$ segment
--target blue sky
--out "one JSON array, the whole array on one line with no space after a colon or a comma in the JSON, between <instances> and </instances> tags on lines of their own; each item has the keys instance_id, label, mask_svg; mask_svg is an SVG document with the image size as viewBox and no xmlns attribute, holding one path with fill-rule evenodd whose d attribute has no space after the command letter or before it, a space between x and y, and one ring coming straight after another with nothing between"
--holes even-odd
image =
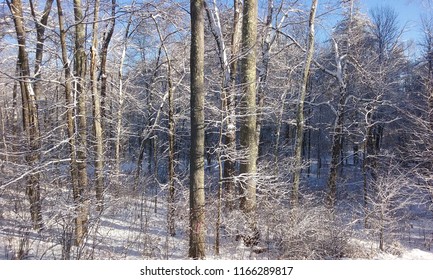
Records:
<instances>
[{"instance_id":1,"label":"blue sky","mask_svg":"<svg viewBox=\"0 0 433 280\"><path fill-rule=\"evenodd\" d=\"M379 6L389 6L395 9L398 14L398 20L401 26L405 28L405 32L403 36L403 40L410 40L419 41L422 35L421 24L421 14L426 13L428 8L423 4L421 0L360 0L361 9L368 14L369 9Z\"/></svg>"}]
</instances>

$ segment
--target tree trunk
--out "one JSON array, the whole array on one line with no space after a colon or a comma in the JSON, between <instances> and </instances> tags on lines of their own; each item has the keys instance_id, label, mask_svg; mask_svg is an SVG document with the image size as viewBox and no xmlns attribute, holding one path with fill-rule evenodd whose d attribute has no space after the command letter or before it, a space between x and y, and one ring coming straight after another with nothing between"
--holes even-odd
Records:
<instances>
[{"instance_id":1,"label":"tree trunk","mask_svg":"<svg viewBox=\"0 0 433 280\"><path fill-rule=\"evenodd\" d=\"M40 160L40 150L41 146L37 104L37 97L35 94L30 75L29 57L26 48L26 37L25 28L23 20L23 8L20 0L15 0L7 3L13 17L18 43L18 58L21 94L22 96L23 120L23 126L26 137L26 161L30 168L35 168ZM30 173L27 179L26 193L30 203L30 211L32 223L35 230L41 230L43 226L41 207L39 173Z\"/></svg>"},{"instance_id":2,"label":"tree trunk","mask_svg":"<svg viewBox=\"0 0 433 280\"><path fill-rule=\"evenodd\" d=\"M280 108L279 108L277 125L275 135L274 159L274 174L277 175L279 174L279 166L278 161L279 163L280 144L281 132L283 120L284 113L285 109L286 97L289 90L290 89L286 88L281 96L281 104ZM288 87L289 87L291 83L289 80Z\"/></svg>"},{"instance_id":3,"label":"tree trunk","mask_svg":"<svg viewBox=\"0 0 433 280\"><path fill-rule=\"evenodd\" d=\"M273 29L272 23L274 12L274 0L267 0L267 14L265 23L265 27L263 31L264 35L264 40L262 46L262 59L260 62L258 69L257 109L256 118L257 123L256 128L256 137L258 148L259 154L263 153L262 152L262 147L260 144L261 135L262 119L262 108L264 107L265 97L265 92L269 71L269 66L271 58L271 50L276 38L278 32L281 28L283 24L287 17L285 12L277 25ZM281 11L283 3L281 3L279 9Z\"/></svg>"},{"instance_id":4,"label":"tree trunk","mask_svg":"<svg viewBox=\"0 0 433 280\"><path fill-rule=\"evenodd\" d=\"M291 201L292 207L296 207L298 204L299 189L301 172L302 164L302 149L303 145L304 125L304 103L307 92L307 88L310 68L314 52L314 39L315 33L314 26L315 16L317 5L318 0L313 0L311 7L309 21L309 26L308 45L306 53L306 57L303 75L303 79L297 109L296 119L297 129L296 135L295 156L295 170L293 176L293 183L291 197Z\"/></svg>"},{"instance_id":5,"label":"tree trunk","mask_svg":"<svg viewBox=\"0 0 433 280\"><path fill-rule=\"evenodd\" d=\"M264 41L262 47L262 60L259 68L258 87L257 91L258 95L257 99L257 107L256 109L257 113L256 122L257 120L256 129L256 134L257 146L261 154L260 142L262 121L261 112L264 105L265 94L265 90L269 69L270 56L271 48L273 42L275 38L273 35L272 26L273 12L274 8L273 4L274 0L267 0L267 15L265 24L264 37Z\"/></svg>"},{"instance_id":6,"label":"tree trunk","mask_svg":"<svg viewBox=\"0 0 433 280\"><path fill-rule=\"evenodd\" d=\"M238 0L234 0L234 8L233 29L231 39L231 57L230 62L227 58L225 43L223 37L222 28L216 1L213 1L214 10L212 11L204 1L205 7L210 23L211 29L216 41L217 45L221 69L222 69L223 79L221 93L221 106L223 117L223 130L221 131L224 135L221 145L224 149L223 170L222 176L223 188L226 192L225 197L225 207L229 212L234 209L235 201L234 197L235 189L235 180L236 172L235 168L236 162L236 126L235 107L237 68L239 56L241 33L241 13L242 1Z\"/></svg>"},{"instance_id":7,"label":"tree trunk","mask_svg":"<svg viewBox=\"0 0 433 280\"><path fill-rule=\"evenodd\" d=\"M101 81L100 90L100 104L101 109L100 112L101 118L102 124L101 122L103 133L104 133L106 128L105 123L106 112L105 103L107 92L107 76L106 65L109 45L114 31L115 25L116 11L115 13L116 5L116 0L111 0L111 6L112 8L111 13L111 17L109 21L109 24L106 31L104 32L102 45L100 53L100 73L98 79L102 80Z\"/></svg>"},{"instance_id":8,"label":"tree trunk","mask_svg":"<svg viewBox=\"0 0 433 280\"><path fill-rule=\"evenodd\" d=\"M236 139L236 130L234 100L236 92L236 81L237 64L241 31L240 26L240 6L243 4L238 0L234 0L234 18L231 47L231 62L228 61L219 13L216 0L213 0L213 10L204 2L206 11L210 22L210 26L216 42L223 78L221 92L221 124L218 145L221 148L217 150L219 171L219 177L217 203L217 215L215 235L215 254L218 255L220 251L220 232L222 209L223 189L226 189L225 200L226 211L231 212L234 208L235 177Z\"/></svg>"},{"instance_id":9,"label":"tree trunk","mask_svg":"<svg viewBox=\"0 0 433 280\"><path fill-rule=\"evenodd\" d=\"M174 102L173 89L171 77L171 65L170 60L166 52L168 63L168 87L169 94L168 98L169 106L169 152L169 168L168 172L169 178L168 208L168 222L169 234L174 237L176 233L175 230L175 188L174 184L175 174L174 164L175 160L175 132L174 109Z\"/></svg>"},{"instance_id":10,"label":"tree trunk","mask_svg":"<svg viewBox=\"0 0 433 280\"><path fill-rule=\"evenodd\" d=\"M102 126L101 103L100 93L98 89L97 73L96 72L98 40L98 28L99 12L100 0L95 0L94 5L93 32L92 45L91 50L90 73L93 107L93 130L95 141L93 145L95 156L95 171L96 187L95 185L96 193L96 210L100 212L103 210L104 200L103 198L104 194L104 179L103 175L104 165L104 152L103 133Z\"/></svg>"},{"instance_id":11,"label":"tree trunk","mask_svg":"<svg viewBox=\"0 0 433 280\"><path fill-rule=\"evenodd\" d=\"M169 141L168 184L168 199L167 222L168 232L170 236L176 236L175 225L175 184L174 186L175 178L175 131L174 108L174 87L172 81L172 66L170 57L163 37L160 31L159 25L154 17L152 17L155 23L159 38L167 60L167 73L168 95L168 135Z\"/></svg>"},{"instance_id":12,"label":"tree trunk","mask_svg":"<svg viewBox=\"0 0 433 280\"><path fill-rule=\"evenodd\" d=\"M241 187L240 192L241 194L240 207L249 223L248 227L256 232L256 218L255 218L256 204L257 165L258 147L256 128L257 122L256 113L256 50L255 50L257 35L257 0L245 0L243 8L242 47L243 58L241 67L242 73L242 87L243 87L241 99L240 142L242 157L240 164Z\"/></svg>"},{"instance_id":13,"label":"tree trunk","mask_svg":"<svg viewBox=\"0 0 433 280\"><path fill-rule=\"evenodd\" d=\"M67 48L66 41L66 31L64 25L64 18L63 11L61 5L61 0L57 0L57 4L59 24L60 40L62 56L62 60L65 77L65 89L66 111L66 118L68 134L70 154L71 160L70 165L70 169L72 188L74 192L78 189L78 170L76 156L76 142L75 133L74 110L74 103L72 89L72 77L71 70L68 58Z\"/></svg>"},{"instance_id":14,"label":"tree trunk","mask_svg":"<svg viewBox=\"0 0 433 280\"><path fill-rule=\"evenodd\" d=\"M78 245L82 243L87 233L89 209L88 184L87 167L87 132L86 109L86 99L85 84L86 64L85 41L86 33L82 9L81 0L74 0L75 37L74 64L75 86L78 106L75 117L77 121L77 150L76 148L77 155L78 183L76 188L73 193L74 199L76 206L76 242Z\"/></svg>"},{"instance_id":15,"label":"tree trunk","mask_svg":"<svg viewBox=\"0 0 433 280\"><path fill-rule=\"evenodd\" d=\"M12 122L11 126L13 139L16 141L18 138L19 129L18 118L18 101L17 103L18 97L18 84L19 84L17 80L15 80L12 92ZM15 75L18 76L20 75L20 64L18 58L17 59ZM13 154L13 158L16 158L15 152L18 150L18 147L15 145L12 146Z\"/></svg>"},{"instance_id":16,"label":"tree trunk","mask_svg":"<svg viewBox=\"0 0 433 280\"><path fill-rule=\"evenodd\" d=\"M126 54L127 46L129 35L129 30L131 25L132 17L132 13L127 23L124 39L123 46L118 73L119 81L119 87L118 96L119 108L117 109L116 124L115 157L115 178L116 176L115 191L116 195L118 195L120 191L120 187L121 183L120 180L121 166L120 168L121 160L121 145L122 131L123 105L124 101L123 82L123 67ZM114 29L114 22L113 27Z\"/></svg>"},{"instance_id":17,"label":"tree trunk","mask_svg":"<svg viewBox=\"0 0 433 280\"><path fill-rule=\"evenodd\" d=\"M203 0L192 0L191 4L191 52L190 56L191 88L190 111L191 109L191 139L190 162L190 228L189 257L196 259L203 259L205 256L205 204L204 181L204 99L205 92L204 85L204 5Z\"/></svg>"},{"instance_id":18,"label":"tree trunk","mask_svg":"<svg viewBox=\"0 0 433 280\"><path fill-rule=\"evenodd\" d=\"M237 94L237 89L238 63L239 59L242 29L242 0L234 0L233 29L231 39L230 79L230 89L226 92L225 105L227 114L226 121L226 125L227 129L224 136L224 144L227 150L226 152L227 156L224 161L224 165L223 178L224 176L223 188L226 192L226 207L228 211L232 211L235 207L235 193L236 159L236 116L235 101Z\"/></svg>"},{"instance_id":19,"label":"tree trunk","mask_svg":"<svg viewBox=\"0 0 433 280\"><path fill-rule=\"evenodd\" d=\"M35 22L37 35L37 41L35 57L35 67L34 71L35 75L34 76L35 80L34 85L34 91L36 98L39 98L40 85L41 73L41 66L42 62L44 45L45 37L45 27L47 24L53 1L54 0L49 0L45 2L44 10L40 20L37 19L34 4L33 6L33 1L29 1L31 8L31 12Z\"/></svg>"},{"instance_id":20,"label":"tree trunk","mask_svg":"<svg viewBox=\"0 0 433 280\"><path fill-rule=\"evenodd\" d=\"M340 157L342 149L342 135L344 122L344 118L346 97L346 87L341 85L339 94L340 94L338 107L337 112L336 120L334 125L332 146L331 151L331 159L329 175L327 183L328 192L327 203L330 208L334 208L336 203L337 189L336 184L337 178L338 168L340 164Z\"/></svg>"}]
</instances>

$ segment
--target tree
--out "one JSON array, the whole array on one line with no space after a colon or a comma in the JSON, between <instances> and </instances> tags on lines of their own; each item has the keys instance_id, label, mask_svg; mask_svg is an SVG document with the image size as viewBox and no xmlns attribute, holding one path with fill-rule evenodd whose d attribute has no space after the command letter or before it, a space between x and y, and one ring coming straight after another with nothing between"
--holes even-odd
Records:
<instances>
[{"instance_id":1,"label":"tree","mask_svg":"<svg viewBox=\"0 0 433 280\"><path fill-rule=\"evenodd\" d=\"M86 31L81 0L74 0L75 37L74 60L74 69L75 85L77 100L77 108L75 117L77 120L77 124L76 128L77 132L76 150L77 156L77 169L78 181L73 192L74 201L76 205L76 241L77 245L82 244L88 230L89 201L88 192L87 159L87 136L86 89L85 85L87 58L85 51Z\"/></svg>"},{"instance_id":2,"label":"tree","mask_svg":"<svg viewBox=\"0 0 433 280\"><path fill-rule=\"evenodd\" d=\"M223 80L222 82L221 95L222 127L221 128L222 145L223 169L221 179L225 193L226 208L229 212L234 209L235 201L234 196L235 192L236 160L236 115L235 102L237 87L236 81L239 56L239 51L241 31L241 11L242 3L238 0L234 0L233 7L234 12L233 17L233 24L231 34L230 60L224 39L220 18L219 11L215 1L213 1L213 10L205 3L205 8L209 19L211 31L215 39L217 45L217 49Z\"/></svg>"},{"instance_id":3,"label":"tree","mask_svg":"<svg viewBox=\"0 0 433 280\"><path fill-rule=\"evenodd\" d=\"M37 99L39 95L41 74L41 65L43 56L44 48L45 35L45 31L52 5L53 0L46 1L44 10L40 19L40 20L37 19L35 6L32 0L30 2L29 0L31 11L32 16L35 22L37 37L37 41L35 57L35 67L34 71L35 75L34 91Z\"/></svg>"},{"instance_id":4,"label":"tree","mask_svg":"<svg viewBox=\"0 0 433 280\"><path fill-rule=\"evenodd\" d=\"M116 0L111 0L111 16L108 21L108 25L106 29L103 34L102 46L100 52L100 72L98 77L101 81L100 90L101 115L102 127L103 132L105 130L104 126L104 122L106 117L105 108L105 100L107 96L107 62L108 48L110 44L114 31L116 20ZM131 5L134 6L134 4Z\"/></svg>"},{"instance_id":5,"label":"tree","mask_svg":"<svg viewBox=\"0 0 433 280\"><path fill-rule=\"evenodd\" d=\"M392 8L388 6L381 6L371 10L372 27L371 30L376 42L378 50L379 60L379 64L385 59L389 58L390 53L396 45L398 41L398 38L401 32L398 27L397 16L396 11Z\"/></svg>"},{"instance_id":6,"label":"tree","mask_svg":"<svg viewBox=\"0 0 433 280\"><path fill-rule=\"evenodd\" d=\"M227 148L227 157L224 163L224 170L223 174L224 180L224 188L226 192L227 201L226 205L229 211L233 210L235 206L235 186L236 164L236 114L235 103L237 92L238 63L239 59L241 39L242 21L242 0L233 0L234 7L233 8L233 24L231 38L230 76L230 88L225 99L225 103L227 115L227 121L226 125L227 131L224 137L224 143Z\"/></svg>"},{"instance_id":7,"label":"tree","mask_svg":"<svg viewBox=\"0 0 433 280\"><path fill-rule=\"evenodd\" d=\"M422 21L424 32L424 36L422 44L424 51L423 49L426 65L426 74L423 76L425 77L423 82L426 90L426 95L428 96L429 112L429 119L431 128L433 129L433 14L428 17L424 17Z\"/></svg>"},{"instance_id":8,"label":"tree","mask_svg":"<svg viewBox=\"0 0 433 280\"><path fill-rule=\"evenodd\" d=\"M223 193L225 201L225 212L229 213L235 209L235 196L236 156L236 115L235 100L238 88L236 79L238 74L237 68L239 57L241 34L241 13L242 1L238 0L233 0L233 21L231 33L230 52L230 59L224 39L223 28L221 23L219 10L215 0L213 2L213 10L205 1L205 7L208 17L211 31L215 39L222 76L221 97L221 122L219 146L219 164L220 172L218 195L218 210L216 226L215 251L219 255L222 205Z\"/></svg>"},{"instance_id":9,"label":"tree","mask_svg":"<svg viewBox=\"0 0 433 280\"><path fill-rule=\"evenodd\" d=\"M257 0L245 0L243 8L242 39L242 53L243 57L241 65L241 71L242 93L240 101L241 118L240 121L240 146L242 154L242 158L240 162L240 178L241 176L240 188L241 198L240 203L240 207L246 217L249 224L248 227L256 233L257 231L255 219L256 204L257 166L258 147L257 143L256 122L256 56L257 24L257 19L258 5Z\"/></svg>"},{"instance_id":10,"label":"tree","mask_svg":"<svg viewBox=\"0 0 433 280\"><path fill-rule=\"evenodd\" d=\"M331 157L330 168L327 183L328 194L327 197L327 203L330 208L334 208L336 202L337 192L337 183L338 169L343 165L342 155L344 148L343 142L345 129L345 118L348 105L347 106L348 99L351 93L353 79L359 77L359 73L364 74L363 64L359 62L361 58L366 56L368 49L366 43L368 43L368 34L365 30L369 23L354 5L354 1L348 1L349 8L343 20L338 24L334 33L331 39L332 49L332 63L335 69L331 70L316 62L317 66L332 77L337 81L338 93L336 96L336 108L332 109L335 114L335 119L332 130Z\"/></svg>"},{"instance_id":11,"label":"tree","mask_svg":"<svg viewBox=\"0 0 433 280\"><path fill-rule=\"evenodd\" d=\"M393 8L386 6L382 6L371 10L371 25L369 30L371 34L372 42L371 47L375 54L375 59L370 62L368 72L374 73L374 77L369 79L369 88L366 92L364 99L369 101L364 103L365 111L365 130L363 160L364 192L364 204L367 205L368 200L369 176L373 182L377 179L378 159L384 130L383 115L381 108L387 93L396 89L391 87L400 71L401 52L399 44L399 37L403 31L398 28L397 14Z\"/></svg>"},{"instance_id":12,"label":"tree","mask_svg":"<svg viewBox=\"0 0 433 280\"><path fill-rule=\"evenodd\" d=\"M383 7L368 14L356 9L358 1L333 1L333 7L317 0L303 1L248 0L144 1L57 1L57 10L48 13L52 1L8 1L0 12L0 228L9 228L14 234L2 239L6 257L84 259L107 257L117 259L142 257L152 259L172 258L180 248L191 259L213 258L230 251L237 258L350 258L352 252L362 257L375 251L354 248L350 240L353 230L375 234L377 247L388 251L389 238L408 234L406 214L428 212L432 205L433 165L432 31L430 21L424 23L422 50L410 57L410 46L400 41L394 13ZM35 222L43 215L43 233L34 235ZM365 218L365 228L346 226L358 223ZM322 199L328 193L328 206ZM310 170L318 173L315 179L310 174ZM111 250L121 244L122 250Z\"/></svg>"},{"instance_id":13,"label":"tree","mask_svg":"<svg viewBox=\"0 0 433 280\"><path fill-rule=\"evenodd\" d=\"M190 228L189 257L196 259L203 259L205 256L205 204L204 181L204 98L205 91L204 84L204 0L193 0L190 5L191 15L191 33L190 68L191 82L190 86L191 94L190 105L191 115L190 114L191 125L190 171Z\"/></svg>"},{"instance_id":14,"label":"tree","mask_svg":"<svg viewBox=\"0 0 433 280\"><path fill-rule=\"evenodd\" d=\"M167 75L168 111L168 138L169 145L168 168L168 208L167 215L168 233L172 236L176 236L175 225L175 180L175 134L174 105L174 87L172 79L172 65L170 56L165 41L170 36L163 37L158 23L156 19L152 15L152 18L155 23L158 35L161 42L161 46L163 50L166 57L167 69Z\"/></svg>"},{"instance_id":15,"label":"tree","mask_svg":"<svg viewBox=\"0 0 433 280\"><path fill-rule=\"evenodd\" d=\"M258 78L257 101L257 122L256 129L258 150L261 151L260 140L262 136L261 134L263 114L262 110L264 109L265 99L266 94L267 96L267 83L269 71L270 64L272 55L271 52L273 45L276 41L277 35L281 30L284 23L287 17L288 11L283 11L282 11L284 2L282 1L279 8L277 9L274 8L274 0L267 0L267 12L266 19L264 25L263 36L263 40L261 48L261 59L258 66ZM273 20L275 9L279 12L283 12L283 15L278 22L277 26L273 26L272 22Z\"/></svg>"},{"instance_id":16,"label":"tree","mask_svg":"<svg viewBox=\"0 0 433 280\"><path fill-rule=\"evenodd\" d=\"M26 160L30 168L35 168L40 160L40 149L41 145L37 101L37 95L35 91L35 84L32 82L31 77L28 52L26 48L27 45L22 2L18 0L6 1L13 17L18 44L18 61L19 77L22 99L23 125L26 137ZM31 219L35 230L41 230L43 226L41 205L40 188L40 179L39 174L35 172L31 172L27 181L26 192L29 199ZM45 27L40 27L38 21L38 40L36 62L36 77L40 78L40 71L39 67L41 62L43 51L43 42L41 42ZM52 1L47 1L42 22L45 22L51 8Z\"/></svg>"},{"instance_id":17,"label":"tree","mask_svg":"<svg viewBox=\"0 0 433 280\"><path fill-rule=\"evenodd\" d=\"M306 56L300 94L297 109L296 117L297 130L296 135L295 158L295 171L293 177L293 182L291 198L293 207L296 207L298 202L298 196L300 181L302 158L303 137L304 131L304 103L307 92L307 86L309 77L310 67L313 58L314 50L314 39L315 33L314 26L315 16L318 0L313 0L311 7L309 21L309 27L308 44L306 52Z\"/></svg>"},{"instance_id":18,"label":"tree","mask_svg":"<svg viewBox=\"0 0 433 280\"><path fill-rule=\"evenodd\" d=\"M75 133L76 127L74 119L74 106L72 80L73 79L72 75L71 66L69 62L67 50L66 34L66 30L64 24L64 15L63 10L61 4L61 0L57 0L57 8L59 27L59 31L62 61L64 73L64 79L66 114L66 121L67 125L69 150L70 162L70 175L72 188L74 195L76 190L78 190L78 169L77 162L76 139ZM81 225L76 219L76 227ZM74 197L74 203L78 203L75 196ZM77 212L78 208L76 207L74 211ZM81 232L81 230L76 230L76 232Z\"/></svg>"},{"instance_id":19,"label":"tree","mask_svg":"<svg viewBox=\"0 0 433 280\"><path fill-rule=\"evenodd\" d=\"M405 221L408 215L408 209L416 205L420 205L420 200L415 198L423 196L422 192L420 192L415 183L410 181L415 177L410 170L400 169L398 164L395 160L393 155L389 155L389 159L385 159L390 163L386 171L372 183L374 185L375 195L368 197L368 201L371 206L366 212L368 219L369 226L374 230L378 237L379 241L379 249L384 251L387 241L387 237L398 230L398 225Z\"/></svg>"},{"instance_id":20,"label":"tree","mask_svg":"<svg viewBox=\"0 0 433 280\"><path fill-rule=\"evenodd\" d=\"M103 176L104 166L104 154L103 131L102 123L101 102L101 95L98 87L97 74L97 59L98 37L98 29L100 2L101 1L97 0L94 3L93 29L91 50L90 69L90 74L93 109L93 131L95 139L95 142L93 146L95 153L95 157L96 197L97 211L103 211L103 206L104 178Z\"/></svg>"}]
</instances>

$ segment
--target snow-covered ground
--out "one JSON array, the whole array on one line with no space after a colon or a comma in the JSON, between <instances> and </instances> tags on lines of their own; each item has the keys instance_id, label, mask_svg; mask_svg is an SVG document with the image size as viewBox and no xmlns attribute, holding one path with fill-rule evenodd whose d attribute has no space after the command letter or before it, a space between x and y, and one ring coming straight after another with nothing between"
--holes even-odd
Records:
<instances>
[{"instance_id":1,"label":"snow-covered ground","mask_svg":"<svg viewBox=\"0 0 433 280\"><path fill-rule=\"evenodd\" d=\"M70 242L73 235L74 221L71 192L60 184L42 188L44 225L44 230L38 233L31 228L27 199L23 188L7 187L0 192L0 259L167 259L187 259L188 247L188 192L186 188L178 190L176 210L176 236L167 235L167 203L163 184L156 188L147 188L145 196L143 190L134 192L124 187L118 197L106 194L104 212L100 216L93 207L89 227L89 233L83 246L77 247ZM308 241L313 237L321 234L321 213L313 209L303 214L312 216L298 222L303 232L285 234L285 230L290 230L288 215L284 205L273 200L265 201L266 192L260 191L262 204L259 208L259 226L262 232L260 248L263 252L255 253L240 241L235 239L237 225L236 214L230 219L226 217L222 220L220 254L216 256L214 246L215 240L216 208L215 197L208 197L206 218L208 222L206 236L206 251L207 259L280 259L289 256L282 251L290 249L291 240L284 240L285 237L306 237ZM433 213L426 207L413 208L408 216L397 225L394 230L385 235L386 246L384 251L379 250L379 240L376 231L364 228L362 215L355 209L353 201L360 198L344 196L346 202L339 211L345 213L341 219L343 223L342 228L348 230L350 253L338 258L369 259L424 259L433 260ZM151 185L151 182L143 181L140 186ZM315 240L316 244L323 245L323 240ZM275 192L271 196L279 196ZM317 249L305 246L311 250Z\"/></svg>"}]
</instances>

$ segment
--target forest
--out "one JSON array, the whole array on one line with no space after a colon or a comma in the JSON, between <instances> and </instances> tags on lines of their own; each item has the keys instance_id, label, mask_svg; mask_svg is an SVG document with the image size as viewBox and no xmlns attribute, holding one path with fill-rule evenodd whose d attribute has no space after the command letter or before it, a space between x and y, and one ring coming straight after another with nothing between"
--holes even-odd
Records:
<instances>
[{"instance_id":1,"label":"forest","mask_svg":"<svg viewBox=\"0 0 433 280\"><path fill-rule=\"evenodd\" d=\"M408 39L409 29L389 0L367 9L361 0L185 0L1 0L0 5L0 250L0 259L115 259L293 259L310 260L333 259L433 258L433 7L432 0L414 0L421 8L417 28L421 35Z\"/></svg>"}]
</instances>

